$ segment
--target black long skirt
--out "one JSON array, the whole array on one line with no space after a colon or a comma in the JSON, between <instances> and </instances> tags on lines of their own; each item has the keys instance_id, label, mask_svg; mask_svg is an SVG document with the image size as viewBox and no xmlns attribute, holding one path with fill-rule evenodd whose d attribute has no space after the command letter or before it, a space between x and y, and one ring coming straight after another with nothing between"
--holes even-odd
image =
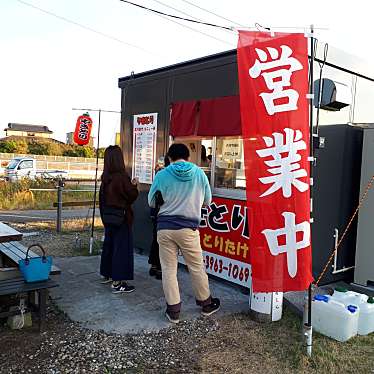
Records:
<instances>
[{"instance_id":1,"label":"black long skirt","mask_svg":"<svg viewBox=\"0 0 374 374\"><path fill-rule=\"evenodd\" d=\"M113 281L133 280L134 276L134 260L133 237L131 227L126 223L125 223L118 227L109 225L105 227L105 237L103 245L103 250L101 255L100 274L107 278L112 278Z\"/></svg>"}]
</instances>

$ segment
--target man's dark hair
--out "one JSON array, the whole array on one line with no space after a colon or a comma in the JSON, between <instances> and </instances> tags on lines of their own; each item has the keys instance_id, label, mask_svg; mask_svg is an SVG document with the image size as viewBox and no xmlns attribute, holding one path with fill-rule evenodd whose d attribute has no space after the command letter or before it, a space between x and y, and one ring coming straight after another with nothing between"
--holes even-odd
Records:
<instances>
[{"instance_id":1,"label":"man's dark hair","mask_svg":"<svg viewBox=\"0 0 374 374\"><path fill-rule=\"evenodd\" d=\"M167 153L164 157L164 167L166 167L170 165L170 159Z\"/></svg>"},{"instance_id":2,"label":"man's dark hair","mask_svg":"<svg viewBox=\"0 0 374 374\"><path fill-rule=\"evenodd\" d=\"M175 143L170 146L170 147L167 153L168 156L172 162L182 159L187 161L190 157L190 153L188 148L185 144L179 143Z\"/></svg>"}]
</instances>

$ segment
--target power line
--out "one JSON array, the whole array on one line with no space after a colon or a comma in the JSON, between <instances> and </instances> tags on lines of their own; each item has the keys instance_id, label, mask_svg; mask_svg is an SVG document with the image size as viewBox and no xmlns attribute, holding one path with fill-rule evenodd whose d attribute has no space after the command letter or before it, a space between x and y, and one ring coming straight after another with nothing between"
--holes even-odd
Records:
<instances>
[{"instance_id":1,"label":"power line","mask_svg":"<svg viewBox=\"0 0 374 374\"><path fill-rule=\"evenodd\" d=\"M120 1L134 6L154 13L168 17L177 19L185 21L204 25L232 31L234 30L230 27L214 24L206 22L198 21L193 19L181 17L175 15L169 14L150 8L144 6L139 4L137 4L127 0L118 0Z\"/></svg>"},{"instance_id":2,"label":"power line","mask_svg":"<svg viewBox=\"0 0 374 374\"><path fill-rule=\"evenodd\" d=\"M217 17L227 21L231 23L241 27L245 27L245 26L241 24L229 19L211 11L207 9L201 7L187 0L180 0L192 6L204 11L213 15Z\"/></svg>"},{"instance_id":3,"label":"power line","mask_svg":"<svg viewBox=\"0 0 374 374\"><path fill-rule=\"evenodd\" d=\"M196 29L177 21L174 19L170 19L169 17L162 14L160 14L162 12L154 14L168 21L176 24L182 27L194 32L199 33L214 40L218 41L224 44L231 46L232 45L228 42L211 35L200 30ZM167 6L167 5L157 0L152 0L163 5Z\"/></svg>"},{"instance_id":4,"label":"power line","mask_svg":"<svg viewBox=\"0 0 374 374\"><path fill-rule=\"evenodd\" d=\"M175 20L168 18L168 16L163 16L165 15L158 14L158 16L170 22L172 22L191 31L202 34L203 35L210 38L225 44L231 46L233 45L230 43L215 37L211 35L201 31L193 28L189 26Z\"/></svg>"},{"instance_id":5,"label":"power line","mask_svg":"<svg viewBox=\"0 0 374 374\"><path fill-rule=\"evenodd\" d=\"M176 11L198 21L203 22L202 19L198 18L179 9L173 7L169 5L158 0L151 0L159 4ZM232 30L228 30L224 29L223 31L230 33L232 33Z\"/></svg>"},{"instance_id":6,"label":"power line","mask_svg":"<svg viewBox=\"0 0 374 374\"><path fill-rule=\"evenodd\" d=\"M44 9L22 0L15 0L22 4L38 10L48 15L52 16L61 20L79 27L92 32L101 36L115 41L130 47L133 48L137 49L148 54L150 54L154 56L158 56L153 52L149 51L141 47L131 43L126 42L113 36L104 33L100 31L94 29L88 26L86 26L77 22Z\"/></svg>"}]
</instances>

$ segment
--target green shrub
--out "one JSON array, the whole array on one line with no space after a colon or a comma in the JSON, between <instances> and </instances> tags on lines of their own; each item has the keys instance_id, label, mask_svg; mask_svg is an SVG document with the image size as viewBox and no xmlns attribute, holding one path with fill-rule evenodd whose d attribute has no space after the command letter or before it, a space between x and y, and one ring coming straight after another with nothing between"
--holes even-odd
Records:
<instances>
[{"instance_id":1,"label":"green shrub","mask_svg":"<svg viewBox=\"0 0 374 374\"><path fill-rule=\"evenodd\" d=\"M30 154L39 155L49 155L48 147L48 143L39 141L32 141L31 143L30 141L28 148L29 148L29 152Z\"/></svg>"},{"instance_id":2,"label":"green shrub","mask_svg":"<svg viewBox=\"0 0 374 374\"><path fill-rule=\"evenodd\" d=\"M0 144L0 152L3 153L15 153L17 148L17 142L13 140L9 140L11 141L1 141Z\"/></svg>"},{"instance_id":3,"label":"green shrub","mask_svg":"<svg viewBox=\"0 0 374 374\"><path fill-rule=\"evenodd\" d=\"M66 144L57 143L53 141L45 139L40 139L21 137L18 140L6 140L0 141L0 153L16 153L20 154L43 155L59 156L78 157L93 158L96 156L96 152L94 148L89 146L68 145ZM101 148L99 151L99 157L103 158L105 148Z\"/></svg>"}]
</instances>

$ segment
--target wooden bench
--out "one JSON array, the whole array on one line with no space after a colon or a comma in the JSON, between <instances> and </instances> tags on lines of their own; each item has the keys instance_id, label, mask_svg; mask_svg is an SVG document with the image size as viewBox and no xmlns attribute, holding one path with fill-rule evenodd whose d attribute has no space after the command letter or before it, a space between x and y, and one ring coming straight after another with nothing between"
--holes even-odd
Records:
<instances>
[{"instance_id":1,"label":"wooden bench","mask_svg":"<svg viewBox=\"0 0 374 374\"><path fill-rule=\"evenodd\" d=\"M37 311L39 316L39 330L42 331L43 329L46 316L46 309L48 293L48 289L59 286L56 282L50 279L46 281L30 283L26 283L23 278L14 278L0 281L0 296L15 295L27 294L28 305L32 309ZM10 316L20 314L20 311L14 311L0 312L0 318L4 318ZM32 297L34 293L37 293L37 304Z\"/></svg>"},{"instance_id":2,"label":"wooden bench","mask_svg":"<svg viewBox=\"0 0 374 374\"><path fill-rule=\"evenodd\" d=\"M18 267L19 259L25 259L26 256L27 248L23 245L18 242L8 242L6 243L0 243L0 255L4 256L9 259ZM50 275L60 274L61 270L53 264ZM40 257L41 254L37 254L29 250L29 257L31 258L36 257Z\"/></svg>"},{"instance_id":3,"label":"wooden bench","mask_svg":"<svg viewBox=\"0 0 374 374\"><path fill-rule=\"evenodd\" d=\"M27 250L27 248L20 243L15 241L11 242L0 243L0 265L7 265L4 267L0 267L0 296L17 295L27 294L28 305L33 309L37 311L39 315L39 327L42 331L46 315L46 307L48 295L48 289L59 286L55 281L50 279L46 281L29 283L25 282L18 268L19 259L25 259ZM20 311L10 311L8 312L0 312L0 318L8 317L13 315L20 314ZM56 275L61 273L61 270L56 266L52 264L51 275ZM29 253L30 258L41 256L30 250ZM37 296L37 298L33 297L31 296Z\"/></svg>"}]
</instances>

